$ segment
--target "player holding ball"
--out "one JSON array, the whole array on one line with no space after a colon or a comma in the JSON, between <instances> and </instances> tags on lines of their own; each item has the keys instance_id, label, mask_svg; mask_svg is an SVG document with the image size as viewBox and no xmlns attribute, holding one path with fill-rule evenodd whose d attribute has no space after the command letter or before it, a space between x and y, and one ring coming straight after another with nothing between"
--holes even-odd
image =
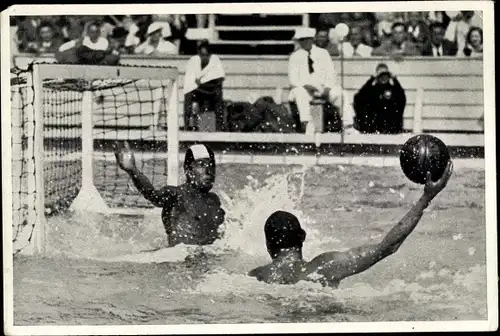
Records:
<instances>
[{"instance_id":1,"label":"player holding ball","mask_svg":"<svg viewBox=\"0 0 500 336\"><path fill-rule=\"evenodd\" d=\"M380 243L360 246L342 252L336 251L323 253L308 262L303 260L302 247L306 237L306 232L302 229L298 220L293 214L285 211L278 211L272 214L267 220L264 228L267 249L272 259L271 263L257 268L249 272L249 276L255 277L259 280L267 283L294 284L303 280L315 281L320 283L324 286L338 287L340 281L350 276L363 272L387 257L395 253L406 239L413 231L419 222L425 210L431 202L446 186L452 174L453 165L450 159L447 147L438 139L429 135L417 135L408 140L402 147L400 158L404 174L413 182L425 185L422 196L404 217L391 229Z\"/></svg>"}]
</instances>

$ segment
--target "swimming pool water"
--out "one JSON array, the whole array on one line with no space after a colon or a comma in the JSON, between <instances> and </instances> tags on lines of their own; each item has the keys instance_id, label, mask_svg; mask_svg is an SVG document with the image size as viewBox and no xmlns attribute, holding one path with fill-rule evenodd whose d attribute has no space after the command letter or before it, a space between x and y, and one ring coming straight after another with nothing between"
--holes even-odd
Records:
<instances>
[{"instance_id":1,"label":"swimming pool water","mask_svg":"<svg viewBox=\"0 0 500 336\"><path fill-rule=\"evenodd\" d=\"M291 210L300 218L307 233L303 256L308 260L321 252L343 249L380 240L405 214L421 194L422 187L409 182L398 168L381 168L354 166L291 167L226 164L219 166L215 192L223 190L232 200L222 200L228 212L224 239L205 249L212 256L204 261L184 262L196 248L182 245L168 250L160 219L152 216L111 216L70 213L49 217L49 256L45 258L16 256L14 260L14 325L75 325L287 322L473 320L486 319L486 279L484 170L459 169L455 172L447 187L434 201L415 230L397 252L365 272L344 280L338 289L324 288L314 283L303 282L290 286L263 284L245 275L247 271L270 261L265 248L263 225L266 217L276 209ZM96 181L99 191L107 186Z\"/></svg>"}]
</instances>

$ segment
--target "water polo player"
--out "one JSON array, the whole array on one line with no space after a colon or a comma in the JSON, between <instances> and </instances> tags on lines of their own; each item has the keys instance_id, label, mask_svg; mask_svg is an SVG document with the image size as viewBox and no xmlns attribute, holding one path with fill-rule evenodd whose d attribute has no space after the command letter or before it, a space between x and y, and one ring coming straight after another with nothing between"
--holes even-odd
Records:
<instances>
[{"instance_id":1,"label":"water polo player","mask_svg":"<svg viewBox=\"0 0 500 336\"><path fill-rule=\"evenodd\" d=\"M166 186L156 191L150 180L135 166L135 158L127 142L123 147L116 149L115 154L119 166L130 175L135 186L144 197L154 205L162 208L162 219L168 238L169 246L174 246L181 243L192 245L206 245L211 244L220 237L219 228L224 221L225 212L221 207L220 198L210 191L215 181L216 170L214 153L208 146L200 144L191 146L185 153L184 168L187 182L179 186Z\"/></svg>"},{"instance_id":2,"label":"water polo player","mask_svg":"<svg viewBox=\"0 0 500 336\"><path fill-rule=\"evenodd\" d=\"M423 194L417 202L405 216L396 224L379 244L373 244L356 247L343 252L332 251L321 254L309 262L303 261L302 248L307 233L302 229L298 220L294 215L284 211L278 211L272 214L267 220L264 227L267 249L272 259L272 263L257 268L249 272L249 275L267 283L294 284L302 280L310 280L319 282L325 286L337 287L342 279L364 271L388 256L396 252L404 241L414 229L419 222L425 210L433 199L443 190L452 174L453 167L450 160L444 173L438 181L433 182L428 172Z\"/></svg>"}]
</instances>

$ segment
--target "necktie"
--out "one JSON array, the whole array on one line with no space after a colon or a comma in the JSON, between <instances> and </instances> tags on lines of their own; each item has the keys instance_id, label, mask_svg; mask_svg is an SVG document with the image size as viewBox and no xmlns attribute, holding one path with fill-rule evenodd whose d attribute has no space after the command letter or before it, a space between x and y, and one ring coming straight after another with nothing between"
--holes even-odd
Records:
<instances>
[{"instance_id":1,"label":"necktie","mask_svg":"<svg viewBox=\"0 0 500 336\"><path fill-rule=\"evenodd\" d=\"M309 72L311 75L314 71L313 64L314 62L311 57L311 53L309 50L308 55L308 64Z\"/></svg>"},{"instance_id":2,"label":"necktie","mask_svg":"<svg viewBox=\"0 0 500 336\"><path fill-rule=\"evenodd\" d=\"M436 54L437 57L440 57L441 55L440 48L437 46L435 46Z\"/></svg>"}]
</instances>

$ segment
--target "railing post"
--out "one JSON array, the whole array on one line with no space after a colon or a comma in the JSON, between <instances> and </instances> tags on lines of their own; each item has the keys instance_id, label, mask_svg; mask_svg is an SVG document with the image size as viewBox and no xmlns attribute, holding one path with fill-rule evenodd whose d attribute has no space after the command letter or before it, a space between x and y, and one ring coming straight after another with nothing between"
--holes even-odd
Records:
<instances>
[{"instance_id":1,"label":"railing post","mask_svg":"<svg viewBox=\"0 0 500 336\"><path fill-rule=\"evenodd\" d=\"M302 26L305 27L309 27L310 25L310 14L303 14L302 17Z\"/></svg>"},{"instance_id":2,"label":"railing post","mask_svg":"<svg viewBox=\"0 0 500 336\"><path fill-rule=\"evenodd\" d=\"M167 185L177 186L179 183L179 117L178 90L178 77L172 81L171 93L167 113L167 151L168 149L167 158Z\"/></svg>"},{"instance_id":3,"label":"railing post","mask_svg":"<svg viewBox=\"0 0 500 336\"><path fill-rule=\"evenodd\" d=\"M208 29L210 30L210 34L212 37L213 41L217 41L219 38L218 33L216 29L216 18L215 14L209 14L208 19Z\"/></svg>"},{"instance_id":4,"label":"railing post","mask_svg":"<svg viewBox=\"0 0 500 336\"><path fill-rule=\"evenodd\" d=\"M423 88L419 87L417 90L415 102L414 112L413 117L413 133L417 134L422 132L422 120L423 98L423 92L424 94Z\"/></svg>"}]
</instances>

